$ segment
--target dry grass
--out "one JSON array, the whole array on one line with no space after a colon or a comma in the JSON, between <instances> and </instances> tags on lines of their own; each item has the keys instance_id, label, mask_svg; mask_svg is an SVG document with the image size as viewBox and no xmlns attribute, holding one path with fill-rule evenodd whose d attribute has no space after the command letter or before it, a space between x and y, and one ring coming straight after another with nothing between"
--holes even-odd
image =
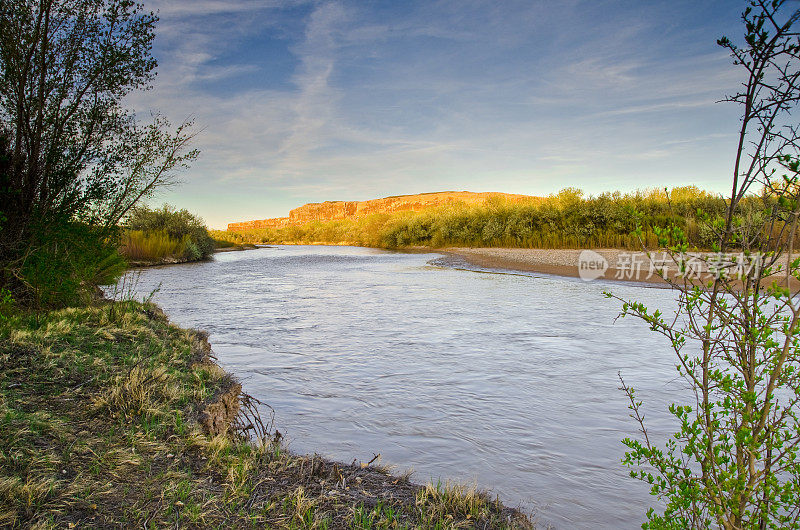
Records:
<instances>
[{"instance_id":1,"label":"dry grass","mask_svg":"<svg viewBox=\"0 0 800 530\"><path fill-rule=\"evenodd\" d=\"M178 239L172 238L164 231L152 231L146 232L138 230L129 230L123 234L119 252L127 259L132 262L159 262L170 259L181 260L185 258L187 253L188 236Z\"/></svg>"},{"instance_id":2,"label":"dry grass","mask_svg":"<svg viewBox=\"0 0 800 530\"><path fill-rule=\"evenodd\" d=\"M469 488L443 485L420 487L377 466L363 464L345 465L313 456L294 455L283 448L279 440L264 438L257 444L240 434L206 435L197 423L199 405L231 385L230 377L209 360L203 336L171 325L156 306L128 302L39 314L18 315L0 325L0 527L64 528L78 527L353 528L528 528L530 524L522 515Z\"/></svg>"}]
</instances>

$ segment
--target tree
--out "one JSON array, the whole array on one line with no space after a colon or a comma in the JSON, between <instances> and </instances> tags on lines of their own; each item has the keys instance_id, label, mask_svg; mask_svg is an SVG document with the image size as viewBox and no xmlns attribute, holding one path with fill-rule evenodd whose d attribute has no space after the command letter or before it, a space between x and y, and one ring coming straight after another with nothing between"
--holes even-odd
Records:
<instances>
[{"instance_id":1,"label":"tree","mask_svg":"<svg viewBox=\"0 0 800 530\"><path fill-rule=\"evenodd\" d=\"M0 167L0 207L2 211L0 237L0 286L36 290L24 272L31 262L56 253L51 238L44 237L53 227L79 223L99 229L96 236L107 239L114 226L138 200L169 182L175 172L196 157L196 151L187 150L192 137L187 122L170 133L168 121L158 116L146 125L122 105L125 97L135 90L147 89L155 76L156 62L151 53L157 17L132 0L1 0L0 13L0 139L7 162Z\"/></svg>"},{"instance_id":2,"label":"tree","mask_svg":"<svg viewBox=\"0 0 800 530\"><path fill-rule=\"evenodd\" d=\"M800 261L795 254L800 213L800 138L792 113L800 99L800 44L796 27L800 10L786 13L788 1L757 0L749 2L742 16L746 32L741 46L724 36L717 43L728 50L745 77L741 90L724 100L740 105L742 112L735 154L732 186L724 217L706 216L705 222L714 239L714 253L699 257L699 275L688 268L686 235L676 225L657 231L666 260L647 250L652 262L677 293L678 309L668 317L659 310L650 310L638 301L623 300L623 314L636 316L669 339L677 359L676 368L693 393L687 402L668 407L681 427L662 447L647 432L642 406L633 389L620 378L642 437L623 440L629 449L623 462L632 468L631 475L650 483L652 493L665 501L664 513L649 510L647 528L798 528L800 524L800 422L798 418L800 398L800 309L799 300ZM743 210L742 199L760 192L761 208L756 212Z\"/></svg>"}]
</instances>

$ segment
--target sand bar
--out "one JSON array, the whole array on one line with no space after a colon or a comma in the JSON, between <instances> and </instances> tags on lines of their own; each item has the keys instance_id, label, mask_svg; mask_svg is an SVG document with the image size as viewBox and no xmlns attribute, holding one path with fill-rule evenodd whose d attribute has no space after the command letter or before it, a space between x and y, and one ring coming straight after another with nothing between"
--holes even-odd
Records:
<instances>
[{"instance_id":1,"label":"sand bar","mask_svg":"<svg viewBox=\"0 0 800 530\"><path fill-rule=\"evenodd\" d=\"M513 248L467 248L457 247L440 249L443 253L457 256L474 266L491 269L503 269L575 277L579 277L579 266L582 249L535 249ZM666 285L666 282L655 274L649 274L648 260L646 254L614 249L596 249L595 252L607 260L609 267L601 278L609 280L621 280L645 282L655 284ZM628 274L628 270L617 266L630 254L638 254L637 259L644 265L639 274Z\"/></svg>"},{"instance_id":2,"label":"sand bar","mask_svg":"<svg viewBox=\"0 0 800 530\"><path fill-rule=\"evenodd\" d=\"M534 249L512 248L469 248L453 247L438 250L444 254L456 256L474 266L490 269L500 269L540 273L574 277L580 277L580 267L585 267L586 256L584 249ZM593 249L588 258L605 260L609 267L595 279L643 282L656 286L669 286L654 270L667 263L665 271L674 279L678 272L676 264L662 251L651 254L657 263L652 262L644 252L615 249ZM691 260L693 256L704 257L693 261L704 273L708 273L706 260L712 253L689 253L686 258ZM770 282L774 279L781 283L785 283L785 275L779 274L770 277L765 281ZM792 287L796 287L796 282L792 281ZM665 260L659 265L659 259Z\"/></svg>"}]
</instances>

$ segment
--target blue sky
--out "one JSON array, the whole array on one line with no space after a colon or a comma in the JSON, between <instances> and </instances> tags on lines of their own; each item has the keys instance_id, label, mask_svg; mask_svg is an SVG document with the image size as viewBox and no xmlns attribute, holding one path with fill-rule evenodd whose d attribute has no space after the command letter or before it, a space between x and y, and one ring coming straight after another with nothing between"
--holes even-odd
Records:
<instances>
[{"instance_id":1,"label":"blue sky","mask_svg":"<svg viewBox=\"0 0 800 530\"><path fill-rule=\"evenodd\" d=\"M715 101L736 90L742 76L715 40L723 34L738 38L741 33L739 15L744 1L563 0L493 1L333 1L167 0L145 4L161 16L154 53L160 63L154 89L130 98L137 111L158 110L176 122L192 116L202 131L196 141L201 158L181 176L182 184L159 194L151 203L168 202L201 215L214 228L233 221L280 216L302 203L329 200L361 200L399 194L449 190L494 191L546 195L572 185L593 194L605 191L694 184L721 193L730 180L739 108Z\"/></svg>"}]
</instances>

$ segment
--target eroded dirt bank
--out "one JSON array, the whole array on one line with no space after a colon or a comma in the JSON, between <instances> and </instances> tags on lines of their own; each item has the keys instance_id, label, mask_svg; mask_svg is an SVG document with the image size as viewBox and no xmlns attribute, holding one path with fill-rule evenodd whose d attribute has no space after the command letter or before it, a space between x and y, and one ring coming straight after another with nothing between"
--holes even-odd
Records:
<instances>
[{"instance_id":1,"label":"eroded dirt bank","mask_svg":"<svg viewBox=\"0 0 800 530\"><path fill-rule=\"evenodd\" d=\"M375 462L336 463L316 455L295 455L285 449L280 435L263 417L266 409L242 391L242 386L216 364L206 333L177 327L153 304L118 302L37 314L20 314L0 323L0 471L0 527L88 527L375 528L531 528L526 516L485 495L459 485L416 486L405 476L395 476Z\"/></svg>"}]
</instances>

